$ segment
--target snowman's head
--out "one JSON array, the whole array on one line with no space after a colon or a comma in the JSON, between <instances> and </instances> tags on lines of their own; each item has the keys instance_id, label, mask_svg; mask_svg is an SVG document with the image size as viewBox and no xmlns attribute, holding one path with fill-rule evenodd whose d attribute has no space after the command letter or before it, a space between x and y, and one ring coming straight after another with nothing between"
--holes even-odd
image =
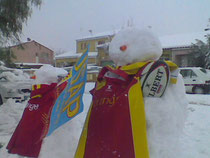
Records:
<instances>
[{"instance_id":1,"label":"snowman's head","mask_svg":"<svg viewBox=\"0 0 210 158\"><path fill-rule=\"evenodd\" d=\"M41 68L35 71L35 75L36 77L34 85L35 84L48 84L50 85L52 83L57 83L58 79L58 75L56 71L55 67L54 67L50 65L43 65Z\"/></svg>"},{"instance_id":2,"label":"snowman's head","mask_svg":"<svg viewBox=\"0 0 210 158\"><path fill-rule=\"evenodd\" d=\"M109 53L111 60L113 60L116 65L119 66L130 64L137 62L147 61L152 60L157 60L162 54L162 48L159 40L151 31L146 29L142 30L141 30L134 28L128 28L117 33L112 40L109 46Z\"/></svg>"}]
</instances>

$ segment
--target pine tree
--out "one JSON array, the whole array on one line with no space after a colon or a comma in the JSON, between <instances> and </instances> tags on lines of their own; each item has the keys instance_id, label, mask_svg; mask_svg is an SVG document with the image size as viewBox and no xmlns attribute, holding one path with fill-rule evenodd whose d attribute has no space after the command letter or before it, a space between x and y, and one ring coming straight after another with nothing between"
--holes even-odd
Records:
<instances>
[{"instance_id":1,"label":"pine tree","mask_svg":"<svg viewBox=\"0 0 210 158\"><path fill-rule=\"evenodd\" d=\"M207 52L205 56L205 68L210 69L210 34L208 34L207 37Z\"/></svg>"},{"instance_id":2,"label":"pine tree","mask_svg":"<svg viewBox=\"0 0 210 158\"><path fill-rule=\"evenodd\" d=\"M191 61L191 66L201 67L206 68L210 68L210 34L209 34L205 35L205 36L207 40L206 40L207 42L206 43L200 40L196 40L196 43L192 44Z\"/></svg>"}]
</instances>

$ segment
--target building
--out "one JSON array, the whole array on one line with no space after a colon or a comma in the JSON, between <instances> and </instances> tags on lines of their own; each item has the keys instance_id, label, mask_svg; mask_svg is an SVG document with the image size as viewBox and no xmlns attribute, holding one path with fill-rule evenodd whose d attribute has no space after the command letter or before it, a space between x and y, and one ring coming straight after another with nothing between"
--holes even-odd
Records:
<instances>
[{"instance_id":1,"label":"building","mask_svg":"<svg viewBox=\"0 0 210 158\"><path fill-rule=\"evenodd\" d=\"M210 33L210 31L205 31L201 32L184 34L182 34L172 35L159 37L160 40L163 48L163 55L160 57L165 60L170 60L176 63L177 65L182 67L187 66L192 66L190 65L189 64L190 56L192 49L192 44L197 42L197 40L199 40L206 41L205 36L206 34ZM106 33L102 33L86 37L76 40L76 44L77 52L81 52L86 48L89 43L90 45L90 51L98 52L97 63L97 65L103 66L111 63L113 62L109 59L108 50L108 45L111 41L115 34L115 32L104 32Z\"/></svg>"},{"instance_id":2,"label":"building","mask_svg":"<svg viewBox=\"0 0 210 158\"><path fill-rule=\"evenodd\" d=\"M88 63L88 64L93 65L103 66L109 64L113 62L109 59L108 51L107 53L108 45L108 43L111 41L114 36L114 33L111 33L107 32L105 33L95 35L97 36L92 36L86 37L76 40L76 52L67 52L63 54L55 56L55 65L58 67L66 67L74 65L74 64L78 58L87 48L89 44Z\"/></svg>"},{"instance_id":3,"label":"building","mask_svg":"<svg viewBox=\"0 0 210 158\"><path fill-rule=\"evenodd\" d=\"M35 63L40 64L49 64L54 65L54 54L53 50L52 50L41 44L33 40L31 42L30 40L26 42L19 45L12 46L10 47L10 51L14 54L16 58L14 59L12 59L14 63L19 64L21 64L28 63L27 65L31 65L29 63L32 63L33 66Z\"/></svg>"},{"instance_id":4,"label":"building","mask_svg":"<svg viewBox=\"0 0 210 158\"><path fill-rule=\"evenodd\" d=\"M201 32L191 33L183 34L171 35L159 37L163 48L163 53L162 58L167 60L171 60L181 67L192 66L190 64L192 48L192 44L196 44L198 40L200 40L204 42L206 42L206 35L209 34L210 34L210 31L205 31Z\"/></svg>"},{"instance_id":5,"label":"building","mask_svg":"<svg viewBox=\"0 0 210 158\"><path fill-rule=\"evenodd\" d=\"M90 52L98 52L98 54L96 64L102 66L109 64L113 63L112 62L109 57L108 52L108 45L111 41L115 34L115 32L103 32L105 33L100 33L93 36L84 37L76 40L76 51L79 53L83 52L87 47L88 45L90 46L89 48Z\"/></svg>"},{"instance_id":6,"label":"building","mask_svg":"<svg viewBox=\"0 0 210 158\"><path fill-rule=\"evenodd\" d=\"M109 44L114 36L116 32L104 32L106 33L102 33L94 35L93 35L76 40L76 53L73 53L69 52L59 55L55 57L56 62L56 66L61 67L66 67L74 65L77 60L81 54L85 51L88 45L89 45L89 49L88 64L91 65L96 65L99 67L93 68L97 71L93 70L93 71L88 70L88 74L87 79L89 81L95 81L100 68L108 64L113 64L109 57L108 48L109 48ZM166 60L170 60L176 63L179 67L191 66L190 63L190 59L192 48L192 43L196 43L198 38L198 40L206 41L205 36L208 33L210 33L210 31L208 32L202 32L187 34L174 35L166 36L159 37L160 40L163 48L163 54L160 59Z\"/></svg>"},{"instance_id":7,"label":"building","mask_svg":"<svg viewBox=\"0 0 210 158\"><path fill-rule=\"evenodd\" d=\"M67 52L66 53L55 56L55 66L58 67L69 67L74 65L79 57L82 55L82 51L81 53ZM88 55L88 64L95 65L97 65L97 62L98 52L89 52Z\"/></svg>"},{"instance_id":8,"label":"building","mask_svg":"<svg viewBox=\"0 0 210 158\"><path fill-rule=\"evenodd\" d=\"M97 34L93 36L93 35L76 40L76 51L75 53L69 52L59 55L55 57L57 67L66 67L74 65L77 60L81 54L85 51L88 45L89 45L89 49L88 64L91 65L96 65L100 67L102 67L108 64L113 64L109 57L108 50L109 44L114 36L116 32L107 32L103 33ZM170 60L176 63L179 67L191 66L190 63L190 57L192 49L192 43L196 43L197 38L198 39L204 41L206 40L205 35L209 32L197 32L199 33L183 34L177 35L163 36L158 38L160 39L163 49L163 54L160 59L166 60ZM96 77L97 77L97 73L92 73L92 71L88 71L88 81L95 81Z\"/></svg>"},{"instance_id":9,"label":"building","mask_svg":"<svg viewBox=\"0 0 210 158\"><path fill-rule=\"evenodd\" d=\"M82 52L80 53L66 52L66 53L55 56L55 66L58 67L62 67L66 70L69 71L73 68L71 67L76 63L78 58L82 55ZM88 62L87 73L88 71L87 77L87 81L89 82L96 81L97 77L98 74L101 67L97 66L98 56L98 52L89 52L88 55ZM85 50L84 48L83 53Z\"/></svg>"}]
</instances>

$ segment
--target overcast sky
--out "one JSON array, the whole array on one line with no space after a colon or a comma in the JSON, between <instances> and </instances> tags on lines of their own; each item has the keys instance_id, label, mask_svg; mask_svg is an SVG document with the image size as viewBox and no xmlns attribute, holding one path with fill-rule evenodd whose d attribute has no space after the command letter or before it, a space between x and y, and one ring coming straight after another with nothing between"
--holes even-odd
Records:
<instances>
[{"instance_id":1,"label":"overcast sky","mask_svg":"<svg viewBox=\"0 0 210 158\"><path fill-rule=\"evenodd\" d=\"M204 31L203 30L207 27L210 16L210 0L43 0L43 3L40 9L34 9L31 17L24 28L22 39L25 42L27 37L28 37L56 51L60 50L65 51L76 51L76 44L75 40L91 34L88 30L92 30L93 34L98 33L117 30L127 25L128 21L136 27L141 28L151 26L153 31L160 36L175 34L179 34Z\"/></svg>"}]
</instances>

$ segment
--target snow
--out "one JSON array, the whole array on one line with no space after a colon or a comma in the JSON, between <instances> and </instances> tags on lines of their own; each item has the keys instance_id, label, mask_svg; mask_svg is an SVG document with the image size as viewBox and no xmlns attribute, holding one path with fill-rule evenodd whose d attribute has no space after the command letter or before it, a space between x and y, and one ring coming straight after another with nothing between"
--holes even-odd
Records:
<instances>
[{"instance_id":1,"label":"snow","mask_svg":"<svg viewBox=\"0 0 210 158\"><path fill-rule=\"evenodd\" d=\"M175 157L184 158L206 158L210 156L210 153L208 149L210 142L208 138L210 137L210 116L210 95L187 95L188 102L185 98L184 89L181 77L180 75L177 85L170 85L167 90L163 98L145 98L145 106L148 129L148 139L150 150L150 158L171 158ZM84 122L92 98L89 92L94 86L94 83L86 83L85 92L83 99L84 105L84 110L81 114L58 129L50 136L45 138L40 154L39 158L49 158L47 157L56 158L73 158ZM0 146L4 146L0 150L0 157L7 158L17 158L17 155L8 154L5 148L13 133L20 119L27 102L19 103L15 103L14 100L10 99L0 107ZM47 73L56 68L48 67L43 67L42 71L47 70ZM188 116L186 119L186 109L188 112ZM188 108L184 105L189 102ZM181 133L182 126L184 128L183 133ZM45 76L47 78L46 73Z\"/></svg>"},{"instance_id":2,"label":"snow","mask_svg":"<svg viewBox=\"0 0 210 158\"><path fill-rule=\"evenodd\" d=\"M11 71L7 71L3 72L0 74L0 79L2 77L6 77L8 80L12 82L12 81L16 81L19 80L17 81L29 79L29 76L21 71L15 70Z\"/></svg>"},{"instance_id":3,"label":"snow","mask_svg":"<svg viewBox=\"0 0 210 158\"><path fill-rule=\"evenodd\" d=\"M181 153L183 158L209 158L210 156L210 152L209 148L210 144L210 131L210 120L209 116L210 108L210 104L207 105L209 106L203 106L202 104L205 103L205 100L199 100L203 97L199 95L195 95L197 96L190 96L191 99L196 100L201 103L201 104L189 104L188 108L189 112L189 116L186 123L184 130L184 134L182 137L182 144L184 152ZM207 97L209 101L210 100L209 95L205 97Z\"/></svg>"},{"instance_id":4,"label":"snow","mask_svg":"<svg viewBox=\"0 0 210 158\"><path fill-rule=\"evenodd\" d=\"M114 35L118 32L120 31L118 30L112 30L114 31L109 31L97 33L92 34L92 35L81 37L82 38L75 40L78 41L83 41L85 39L94 39L103 38L110 37Z\"/></svg>"},{"instance_id":5,"label":"snow","mask_svg":"<svg viewBox=\"0 0 210 158\"><path fill-rule=\"evenodd\" d=\"M187 108L188 114L184 129L184 133L182 134L180 146L182 147L182 151L178 152L173 152L174 156L181 158L209 158L210 156L209 146L210 146L210 108L210 95L200 95L188 94L187 98L190 103ZM91 101L91 96L88 91L94 87L94 83L87 83L83 100L85 105L85 109L80 115L57 130L50 136L46 138L43 144L42 149L40 154L40 158L73 158L74 153L76 148L86 115L88 109ZM4 144L0 151L0 157L5 158L17 158L17 155L8 154L5 148L8 142L20 119L27 102L21 103L16 103L12 100L9 100L0 107L0 143ZM170 102L175 105L176 101ZM164 157L158 156L155 158L162 158ZM147 100L146 102L151 102L151 100L149 101ZM164 145L170 145L169 143ZM158 103L155 104L158 105Z\"/></svg>"},{"instance_id":6,"label":"snow","mask_svg":"<svg viewBox=\"0 0 210 158\"><path fill-rule=\"evenodd\" d=\"M67 52L64 53L56 56L55 55L55 59L72 58L78 58L83 54L81 53ZM88 52L88 57L96 57L98 54L98 52Z\"/></svg>"},{"instance_id":7,"label":"snow","mask_svg":"<svg viewBox=\"0 0 210 158\"><path fill-rule=\"evenodd\" d=\"M0 66L4 66L6 64L4 62L0 60Z\"/></svg>"},{"instance_id":8,"label":"snow","mask_svg":"<svg viewBox=\"0 0 210 158\"><path fill-rule=\"evenodd\" d=\"M196 39L199 40L206 42L206 35L209 34L210 34L210 31L206 31L204 32L205 31L201 32L187 33L183 34L169 35L159 37L162 44L163 48L167 48L182 47L187 47L192 45L192 43L196 43Z\"/></svg>"},{"instance_id":9,"label":"snow","mask_svg":"<svg viewBox=\"0 0 210 158\"><path fill-rule=\"evenodd\" d=\"M1 65L0 66L0 70L12 70L9 68L4 67L6 66ZM0 62L1 62L1 61L0 60Z\"/></svg>"},{"instance_id":10,"label":"snow","mask_svg":"<svg viewBox=\"0 0 210 158\"><path fill-rule=\"evenodd\" d=\"M23 62L25 63L16 63L14 64L23 66L32 65L41 65L39 66L45 65L49 65L51 64L38 63L29 63Z\"/></svg>"},{"instance_id":11,"label":"snow","mask_svg":"<svg viewBox=\"0 0 210 158\"><path fill-rule=\"evenodd\" d=\"M203 105L210 106L210 104L209 95L204 95L198 94L196 95L199 97L195 98L194 95L190 94L192 95L189 95L187 96L189 101L191 101L188 103L198 105Z\"/></svg>"},{"instance_id":12,"label":"snow","mask_svg":"<svg viewBox=\"0 0 210 158\"><path fill-rule=\"evenodd\" d=\"M182 131L187 114L187 100L185 97L185 95L182 77L179 74L178 82L176 85L170 84L162 98L157 98L151 97L145 98L145 107L147 123L147 131L148 139L150 154L151 158L158 158L161 154L161 158L175 158L174 152L180 152L181 149L179 139L180 135L182 135Z\"/></svg>"},{"instance_id":13,"label":"snow","mask_svg":"<svg viewBox=\"0 0 210 158\"><path fill-rule=\"evenodd\" d=\"M109 53L110 57L114 62L116 65L120 66L125 65L131 63L144 61L153 60L157 60L162 54L162 49L161 44L157 36L148 29L141 30L134 28L128 28L117 33L112 40L109 47ZM122 50L121 47L125 46L125 50Z\"/></svg>"},{"instance_id":14,"label":"snow","mask_svg":"<svg viewBox=\"0 0 210 158\"><path fill-rule=\"evenodd\" d=\"M30 82L30 76L26 73L19 69L16 69L8 68L2 65L1 67L0 65L0 78L3 77L1 78L5 78L14 85L13 81L14 82L19 82L20 84L20 81L25 82ZM6 83L5 81L4 85L1 85L7 87Z\"/></svg>"},{"instance_id":15,"label":"snow","mask_svg":"<svg viewBox=\"0 0 210 158\"><path fill-rule=\"evenodd\" d=\"M56 68L50 65L44 65L39 69L34 72L34 73L36 77L35 83L33 84L46 84L57 83L58 81L58 77L59 75L64 76L65 76L69 73L67 71L61 68Z\"/></svg>"}]
</instances>

